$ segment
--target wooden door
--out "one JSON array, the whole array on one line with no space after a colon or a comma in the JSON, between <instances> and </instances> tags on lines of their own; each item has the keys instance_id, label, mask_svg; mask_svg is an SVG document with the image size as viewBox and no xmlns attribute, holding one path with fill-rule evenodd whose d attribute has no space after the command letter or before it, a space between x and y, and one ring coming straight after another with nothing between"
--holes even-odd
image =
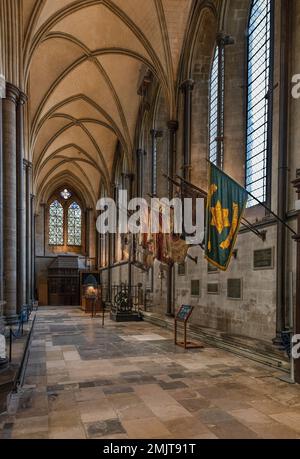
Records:
<instances>
[{"instance_id":1,"label":"wooden door","mask_svg":"<svg viewBox=\"0 0 300 459\"><path fill-rule=\"evenodd\" d=\"M68 306L75 305L79 305L79 281L78 277L52 277L48 278L49 304L53 306L64 305Z\"/></svg>"}]
</instances>

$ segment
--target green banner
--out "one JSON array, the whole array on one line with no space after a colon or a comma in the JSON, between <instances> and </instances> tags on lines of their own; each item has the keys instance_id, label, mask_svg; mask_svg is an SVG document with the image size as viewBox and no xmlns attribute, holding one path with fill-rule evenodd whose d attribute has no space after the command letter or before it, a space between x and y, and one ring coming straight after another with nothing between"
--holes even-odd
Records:
<instances>
[{"instance_id":1,"label":"green banner","mask_svg":"<svg viewBox=\"0 0 300 459\"><path fill-rule=\"evenodd\" d=\"M206 232L206 239L205 256L208 261L222 270L226 271L228 267L239 229L240 223L247 201L248 196L247 191L236 182L211 163L209 165L209 181L207 207Z\"/></svg>"}]
</instances>

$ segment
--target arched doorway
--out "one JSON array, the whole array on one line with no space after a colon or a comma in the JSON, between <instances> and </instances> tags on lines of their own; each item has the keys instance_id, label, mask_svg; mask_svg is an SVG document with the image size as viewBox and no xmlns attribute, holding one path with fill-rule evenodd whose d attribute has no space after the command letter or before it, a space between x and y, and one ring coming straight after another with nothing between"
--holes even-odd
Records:
<instances>
[{"instance_id":1,"label":"arched doorway","mask_svg":"<svg viewBox=\"0 0 300 459\"><path fill-rule=\"evenodd\" d=\"M64 305L69 306L80 305L79 292L79 272L78 257L74 256L59 256L48 266L48 299L49 305L54 306Z\"/></svg>"},{"instance_id":2,"label":"arched doorway","mask_svg":"<svg viewBox=\"0 0 300 459\"><path fill-rule=\"evenodd\" d=\"M47 205L47 217L46 232L48 247L51 252L59 254L57 258L51 262L48 268L48 303L51 305L77 305L80 303L79 296L79 268L78 255L82 254L85 249L84 239L85 229L83 217L84 208L83 204L75 192L67 186L58 189L49 199ZM59 255L63 253L67 255Z\"/></svg>"}]
</instances>

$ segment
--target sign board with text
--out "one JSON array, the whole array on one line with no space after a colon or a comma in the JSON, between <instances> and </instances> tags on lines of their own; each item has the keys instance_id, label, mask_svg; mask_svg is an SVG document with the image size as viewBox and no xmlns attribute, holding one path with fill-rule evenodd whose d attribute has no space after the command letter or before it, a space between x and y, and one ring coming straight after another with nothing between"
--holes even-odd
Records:
<instances>
[{"instance_id":1,"label":"sign board with text","mask_svg":"<svg viewBox=\"0 0 300 459\"><path fill-rule=\"evenodd\" d=\"M182 305L178 311L176 317L177 320L186 321L188 320L191 315L193 310L193 306L187 305Z\"/></svg>"},{"instance_id":2,"label":"sign board with text","mask_svg":"<svg viewBox=\"0 0 300 459\"><path fill-rule=\"evenodd\" d=\"M194 307L190 305L182 305L179 309L175 317L174 324L174 343L179 346L185 349L192 349L203 348L203 345L189 341L187 339L187 323L193 311ZM178 324L182 328L183 326L183 341L179 341L177 336L178 334Z\"/></svg>"}]
</instances>

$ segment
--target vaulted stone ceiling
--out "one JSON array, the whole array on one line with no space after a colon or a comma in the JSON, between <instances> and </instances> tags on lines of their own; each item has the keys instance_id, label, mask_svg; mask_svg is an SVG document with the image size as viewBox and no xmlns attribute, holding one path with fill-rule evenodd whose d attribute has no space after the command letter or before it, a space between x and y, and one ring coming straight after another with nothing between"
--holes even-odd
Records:
<instances>
[{"instance_id":1,"label":"vaulted stone ceiling","mask_svg":"<svg viewBox=\"0 0 300 459\"><path fill-rule=\"evenodd\" d=\"M23 0L25 87L29 96L28 119L30 130L28 141L29 149L34 166L34 180L35 192L42 196L49 187L50 182L59 182L60 178L76 180L82 189L88 189L94 203L98 198L101 178L108 187L111 179L116 145L120 142L127 157L129 166L131 162L135 128L140 100L137 93L139 81L146 70L150 69L160 82L168 104L171 119L175 109L175 84L181 51L192 0Z\"/></svg>"}]
</instances>

